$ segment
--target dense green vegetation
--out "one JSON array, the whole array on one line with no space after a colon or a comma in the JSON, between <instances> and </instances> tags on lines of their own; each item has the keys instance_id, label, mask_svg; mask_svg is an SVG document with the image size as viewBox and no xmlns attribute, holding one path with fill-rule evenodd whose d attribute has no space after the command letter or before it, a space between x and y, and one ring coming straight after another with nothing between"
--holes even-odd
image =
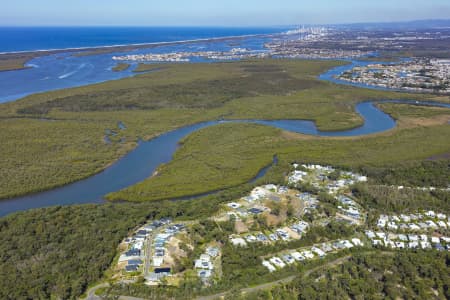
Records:
<instances>
[{"instance_id":1,"label":"dense green vegetation","mask_svg":"<svg viewBox=\"0 0 450 300\"><path fill-rule=\"evenodd\" d=\"M238 189L231 190L199 200L174 202L169 201L138 204L119 204L68 206L32 210L11 215L0 219L0 295L0 299L46 299L51 298L74 299L84 292L87 286L100 279L115 257L118 244L131 230L149 218L167 217L190 219L200 218L210 215L217 210L218 204L234 197L239 197L250 188L243 186Z\"/></svg>"},{"instance_id":2,"label":"dense green vegetation","mask_svg":"<svg viewBox=\"0 0 450 300\"><path fill-rule=\"evenodd\" d=\"M450 192L438 190L432 191L425 191L414 189L402 189L400 190L396 187L374 185L358 184L353 187L353 193L365 207L383 212L384 211L403 213L406 212L415 212L421 209L429 209L439 211L449 211L450 203Z\"/></svg>"},{"instance_id":3,"label":"dense green vegetation","mask_svg":"<svg viewBox=\"0 0 450 300\"><path fill-rule=\"evenodd\" d=\"M198 246L214 239L224 242L223 279L216 288L223 289L271 280L305 271L309 266L288 269L277 274L268 274L260 263L259 256L269 253L353 234L352 230L338 222L312 229L302 240L276 246L254 247L250 251L236 250L226 243L230 225L203 220L216 212L220 204L248 193L253 185L241 183L249 180L277 154L280 160L260 182L281 182L292 161L330 164L359 170L373 178L369 185L354 187L366 207L381 210L397 210L430 207L448 209L448 194L417 192L399 194L390 189L376 187L381 184L447 186L450 176L448 160L450 127L439 118L448 115L448 110L385 104L381 106L399 121L401 127L384 134L355 138L317 138L285 132L265 126L249 124L224 124L201 130L186 138L170 164L161 167L157 176L127 189L110 195L110 199L125 199L143 202L47 208L19 213L0 219L0 299L42 299L51 298L74 299L84 292L87 286L99 280L115 258L117 244L127 233L147 219L167 216L180 219L203 219L189 234ZM354 110L355 102L370 99L400 98L423 99L428 96L375 91L335 85L317 80L315 76L340 62L322 61L265 60L229 63L165 65L156 72L141 74L135 77L88 86L33 95L16 102L0 105L0 150L4 159L0 160L0 198L42 190L83 178L101 170L135 146L139 137L148 139L171 129L205 120L254 118L261 119L313 119L321 130L338 130L361 125L361 120ZM271 293L275 298L288 293L307 299L315 291L319 297L358 297L369 291L375 295L407 298L432 296L430 286L441 296L448 297L448 255L407 253L385 258L357 255L339 269L330 269L322 279L315 281L319 276L301 278ZM184 281L181 289L161 288L151 289L142 285L112 286L110 294L152 295L156 298L185 297L199 293L199 281L193 279ZM144 201L196 194L216 189L226 189L219 193L191 201ZM117 132L108 145L103 139L108 129ZM189 266L198 253L192 252L182 265ZM155 70L155 65L141 65L139 71ZM119 130L118 121L125 123L127 129Z\"/></svg>"},{"instance_id":4,"label":"dense green vegetation","mask_svg":"<svg viewBox=\"0 0 450 300\"><path fill-rule=\"evenodd\" d=\"M31 95L21 100L0 105L0 138L5 142L0 145L1 153L7 153L6 159L0 161L0 199L50 188L84 178L101 170L135 146L139 138L147 139L172 129L197 122L222 118L237 119L247 118L270 119L312 119L321 130L338 130L360 125L363 120L354 112L354 104L359 101L369 99L402 98L422 99L426 96L367 90L335 85L317 80L315 76L340 62L325 61L264 60L213 64L142 65L141 70L158 70L138 75L134 77L76 88ZM254 175L268 160L272 153L262 154L267 145L261 146L263 139L259 138L250 149L260 148L253 157L249 157L250 150L226 159L216 160L217 166L204 167L198 176L205 178L216 167L223 167L229 171L235 170L239 163L245 172L234 172L233 176L216 176L223 184L219 186L211 180L201 191L196 185L174 188L174 194L181 195L185 190L189 194L234 185ZM113 143L104 143L105 130L114 130L119 134L111 139ZM160 198L162 191L155 190L154 194L143 191L147 199ZM191 160L185 167L209 163L203 160ZM120 120L126 124L127 130L117 130L117 124ZM443 153L433 146L432 155L439 155ZM170 170L184 176L188 170ZM167 183L163 177L153 184ZM179 181L171 181L171 186L177 186ZM269 140L281 138L266 135ZM244 132L240 135L243 140L248 133ZM295 147L304 146L300 142ZM228 152L232 147L225 147Z\"/></svg>"},{"instance_id":5,"label":"dense green vegetation","mask_svg":"<svg viewBox=\"0 0 450 300\"><path fill-rule=\"evenodd\" d=\"M421 162L415 163L404 163L399 166L394 165L394 166L382 168L372 167L362 167L362 170L372 179L378 184L391 185L403 185L409 187L440 187L444 188L448 186L450 181L450 161L446 154L440 157L438 155L435 160L433 157Z\"/></svg>"},{"instance_id":6,"label":"dense green vegetation","mask_svg":"<svg viewBox=\"0 0 450 300\"><path fill-rule=\"evenodd\" d=\"M3 271L0 276L0 298L10 299L31 298L55 298L73 299L79 296L87 286L100 279L115 257L117 244L130 231L148 218L152 219L167 216L180 219L202 219L216 212L219 204L244 195L252 188L248 184L216 194L196 200L173 202L169 201L76 206L39 209L11 215L0 220L0 267ZM205 244L212 239L221 241L226 244L223 250L223 261L224 277L214 289L201 290L198 280L187 278L180 289L166 288L150 288L140 285L113 286L109 291L110 295L124 294L148 297L152 294L157 300L172 297L184 299L199 293L206 294L241 286L279 279L292 274L299 274L319 264L305 265L299 269L290 268L276 274L269 274L261 265L258 257L267 253L274 253L283 249L291 249L353 234L355 230L340 223L331 223L325 227L314 227L303 239L289 243L263 247L253 247L249 250L240 250L229 246L225 241L232 228L225 223L218 223L205 220L194 226L191 235L197 245ZM441 270L442 257L433 257L433 268ZM438 278L431 274L420 271L424 282ZM198 253L193 253L185 263L191 266L191 260L198 257ZM385 266L397 266L397 261L393 260L388 262ZM419 266L426 266L427 261L417 260ZM411 281L407 287L414 286L416 281ZM317 263L326 263L326 259ZM439 292L442 288L436 285Z\"/></svg>"},{"instance_id":7,"label":"dense green vegetation","mask_svg":"<svg viewBox=\"0 0 450 300\"><path fill-rule=\"evenodd\" d=\"M346 262L335 267L324 270L321 269L306 276L299 275L293 282L275 288L270 291L263 291L250 295L245 295L244 299L382 299L448 299L450 295L449 289L450 283L450 269L448 265L450 257L449 253L427 252L398 252L391 255L380 255L379 253L355 254ZM240 299L235 295L233 299Z\"/></svg>"},{"instance_id":8,"label":"dense green vegetation","mask_svg":"<svg viewBox=\"0 0 450 300\"><path fill-rule=\"evenodd\" d=\"M428 172L419 172L422 160L440 153L447 153L450 149L449 142L441 136L450 136L450 127L446 125L397 130L386 134L361 138L339 139L324 139L293 135L265 126L249 124L221 124L223 125L206 128L195 133L185 140L183 145L177 152L173 160L160 168L158 175L126 189L109 195L109 199L120 200L141 201L192 195L232 186L250 180L258 170L268 164L274 154L278 155L280 162L286 169L289 162L295 161L337 165L349 168L367 170L369 175L375 175L376 180L389 184L395 169L399 174L395 182L404 185L408 183L421 186L432 182L436 185L447 187L449 181L450 171L446 162L429 162ZM192 169L197 170L197 176L189 176ZM410 150L412 142L415 144L415 151Z\"/></svg>"},{"instance_id":9,"label":"dense green vegetation","mask_svg":"<svg viewBox=\"0 0 450 300\"><path fill-rule=\"evenodd\" d=\"M2 271L0 275L0 299L50 299L51 297L65 299L75 299L78 295L82 294L88 285L98 280L109 266L115 254L117 244L129 230L146 217L146 212L129 206L125 210L117 206L106 206L64 207L56 207L43 210L35 210L0 219L0 263Z\"/></svg>"},{"instance_id":10,"label":"dense green vegetation","mask_svg":"<svg viewBox=\"0 0 450 300\"><path fill-rule=\"evenodd\" d=\"M286 72L282 66L271 64L250 64L241 63L236 71L242 74L241 76L234 76L217 79L209 79L193 80L183 83L178 82L154 85L151 89L146 85L118 89L114 89L93 93L78 94L57 98L43 103L39 103L22 108L17 111L23 114L47 114L52 108L70 112L87 111L133 110L142 109L177 108L212 108L219 107L232 100L258 95L283 95L324 85L320 82L311 78L297 78Z\"/></svg>"},{"instance_id":11,"label":"dense green vegetation","mask_svg":"<svg viewBox=\"0 0 450 300\"><path fill-rule=\"evenodd\" d=\"M171 198L197 194L241 184L246 179L254 177L259 170L270 163L276 150L269 147L282 140L277 129L248 124L238 128L233 124L221 124L212 131L207 128L194 133L184 140L182 149L187 151L178 151L171 162L161 168L157 176L137 184L123 191L111 194L109 199L120 199L147 200ZM260 134L266 129L270 134ZM191 176L194 169L196 176Z\"/></svg>"},{"instance_id":12,"label":"dense green vegetation","mask_svg":"<svg viewBox=\"0 0 450 300\"><path fill-rule=\"evenodd\" d=\"M403 104L387 103L382 103L377 105L384 111L389 114L394 118L398 120L405 117L412 118L427 118L444 115L448 115L450 113L450 109L446 108L436 107L431 107L412 105Z\"/></svg>"},{"instance_id":13,"label":"dense green vegetation","mask_svg":"<svg viewBox=\"0 0 450 300\"><path fill-rule=\"evenodd\" d=\"M125 285L115 284L104 292L110 297L119 295L130 295L147 299L164 299L173 297L177 299L192 299L196 295L204 295L213 294L221 291L239 288L276 280L291 275L301 273L316 266L334 260L339 255L329 255L325 260L306 262L297 267L293 266L275 273L269 273L261 263L261 256L287 249L293 249L321 241L326 241L347 235L354 234L354 229L340 223L333 223L325 227L316 227L302 239L283 244L272 245L268 246L252 245L247 248L233 247L228 241L229 234L233 232L233 226L228 222L219 223L203 220L193 227L190 234L193 238L194 243L199 247L204 243L215 240L225 245L222 249L222 263L223 275L221 279L216 281L214 285L206 288L199 282L198 277L190 278L187 273L179 289L173 289L169 287L166 289L150 287L138 284ZM195 249L191 258L196 258L202 252ZM349 253L344 251L341 256ZM193 265L193 259L188 262Z\"/></svg>"}]
</instances>

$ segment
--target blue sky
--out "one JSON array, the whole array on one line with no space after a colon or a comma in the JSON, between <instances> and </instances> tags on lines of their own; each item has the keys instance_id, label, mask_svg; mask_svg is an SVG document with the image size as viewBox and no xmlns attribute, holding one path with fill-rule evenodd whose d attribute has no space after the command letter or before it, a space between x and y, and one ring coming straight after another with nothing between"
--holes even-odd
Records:
<instances>
[{"instance_id":1,"label":"blue sky","mask_svg":"<svg viewBox=\"0 0 450 300\"><path fill-rule=\"evenodd\" d=\"M224 1L204 0L29 0L3 0L0 12L0 25L17 26L40 25L64 25L68 26L107 25L170 26L241 26L295 25L305 23L327 24L338 23L385 21L398 21L422 19L450 19L450 0L306 0L228 0Z\"/></svg>"}]
</instances>

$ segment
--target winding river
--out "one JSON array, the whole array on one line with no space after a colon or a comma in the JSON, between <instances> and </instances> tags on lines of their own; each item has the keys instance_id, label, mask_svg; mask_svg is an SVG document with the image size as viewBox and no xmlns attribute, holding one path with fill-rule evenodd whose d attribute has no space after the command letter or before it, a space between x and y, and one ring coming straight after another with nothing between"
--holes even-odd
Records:
<instances>
[{"instance_id":1,"label":"winding river","mask_svg":"<svg viewBox=\"0 0 450 300\"><path fill-rule=\"evenodd\" d=\"M360 127L348 130L331 132L318 130L314 122L303 120L232 120L203 122L177 129L163 134L151 140L141 143L133 150L102 172L83 180L47 191L21 197L7 199L0 201L0 217L18 211L49 206L106 202L102 199L106 194L126 188L150 177L159 165L170 162L179 145L179 141L188 135L200 129L216 125L220 123L250 123L266 125L298 133L321 136L357 136L382 132L394 128L397 123L390 116L377 108L373 102L362 102L356 105L356 110L364 120L364 124ZM332 80L334 74L353 67L358 62L354 62L350 65L335 68L321 75L321 79ZM421 105L430 105L450 108L450 104L430 102L415 102L400 100L386 100L383 102L406 103ZM267 167L260 171L256 177L251 180L262 177L268 169Z\"/></svg>"}]
</instances>

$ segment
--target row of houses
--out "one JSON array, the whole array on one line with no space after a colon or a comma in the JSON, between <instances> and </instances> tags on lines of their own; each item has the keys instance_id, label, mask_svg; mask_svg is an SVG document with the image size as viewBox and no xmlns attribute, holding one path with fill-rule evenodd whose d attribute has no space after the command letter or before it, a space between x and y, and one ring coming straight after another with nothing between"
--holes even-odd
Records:
<instances>
[{"instance_id":1,"label":"row of houses","mask_svg":"<svg viewBox=\"0 0 450 300\"><path fill-rule=\"evenodd\" d=\"M244 236L234 235L230 235L230 242L235 246L239 246L243 247L247 246L247 243L254 243L258 242L262 243L269 244L279 241L289 241L293 239L300 239L302 235L306 233L310 225L306 222L301 220L289 226L284 228L279 228L273 231L266 234L259 232L252 234L248 234Z\"/></svg>"},{"instance_id":2,"label":"row of houses","mask_svg":"<svg viewBox=\"0 0 450 300\"><path fill-rule=\"evenodd\" d=\"M233 210L227 213L227 215L231 217L233 217L237 219L240 217L244 218L249 216L252 215L257 215L270 210L269 208L261 204L253 204L249 207L245 206L245 207L238 203L234 202L231 202L227 204L228 209L229 208Z\"/></svg>"},{"instance_id":3,"label":"row of houses","mask_svg":"<svg viewBox=\"0 0 450 300\"><path fill-rule=\"evenodd\" d=\"M126 248L120 256L118 261L119 265L124 265L124 270L128 273L136 272L140 270L144 262L144 256L145 244L148 239L156 229L162 226L171 222L171 220L167 218L162 219L153 221L142 226L135 230L132 235L124 239L123 244L125 244Z\"/></svg>"},{"instance_id":4,"label":"row of houses","mask_svg":"<svg viewBox=\"0 0 450 300\"><path fill-rule=\"evenodd\" d=\"M353 219L357 222L361 221L363 218L363 214L359 206L354 200L349 197L342 195L338 195L336 198L340 204L338 208L341 212L343 214Z\"/></svg>"},{"instance_id":5,"label":"row of houses","mask_svg":"<svg viewBox=\"0 0 450 300\"><path fill-rule=\"evenodd\" d=\"M159 228L159 232L153 236L151 253L153 254L151 260L152 271L146 277L146 278L150 284L158 283L162 279L166 277L171 275L171 267L165 262L165 258L169 255L167 249L167 243L169 243L170 239L180 232L185 229L185 225L181 224L176 224L170 225L172 221L164 222L165 227Z\"/></svg>"},{"instance_id":6,"label":"row of houses","mask_svg":"<svg viewBox=\"0 0 450 300\"><path fill-rule=\"evenodd\" d=\"M215 266L214 265L213 260L219 256L220 254L220 250L218 247L214 247L210 246L211 247L207 247L204 253L200 255L199 259L195 260L194 266L197 272L198 277L204 282L208 282L214 273Z\"/></svg>"},{"instance_id":7,"label":"row of houses","mask_svg":"<svg viewBox=\"0 0 450 300\"><path fill-rule=\"evenodd\" d=\"M412 231L416 232L421 231L425 231L439 229L445 229L450 228L450 217L443 213L436 213L433 211L426 211L412 214L388 215L380 215L377 221L377 227L381 229L388 229L394 231L400 230L405 231Z\"/></svg>"},{"instance_id":8,"label":"row of houses","mask_svg":"<svg viewBox=\"0 0 450 300\"><path fill-rule=\"evenodd\" d=\"M299 170L299 164L294 163L293 165L294 171L289 174L287 180L289 184L295 184L303 182L309 182L313 186L319 189L324 189L331 194L336 194L340 190L348 187L357 182L365 182L369 179L365 176L351 172L345 171L339 171L339 175L337 179L331 179L329 176L337 170L330 166L324 166L312 164L303 164Z\"/></svg>"},{"instance_id":9,"label":"row of houses","mask_svg":"<svg viewBox=\"0 0 450 300\"><path fill-rule=\"evenodd\" d=\"M152 246L153 244L153 249L152 266L157 267L161 267L164 263L164 258L167 252L166 245L172 237L178 233L186 227L182 224L175 224L165 228L159 233L155 235L153 241Z\"/></svg>"},{"instance_id":10,"label":"row of houses","mask_svg":"<svg viewBox=\"0 0 450 300\"><path fill-rule=\"evenodd\" d=\"M440 236L429 236L425 234L400 234L385 232L374 232L369 230L365 232L367 237L371 240L373 246L387 247L395 249L429 249L446 250L444 249L450 250L450 237Z\"/></svg>"},{"instance_id":11,"label":"row of houses","mask_svg":"<svg viewBox=\"0 0 450 300\"><path fill-rule=\"evenodd\" d=\"M317 196L310 193L304 192L306 193L302 193L296 194L296 197L303 201L304 205L304 211L305 213L309 212L310 213L314 211L318 208L319 204L319 200L318 200Z\"/></svg>"},{"instance_id":12,"label":"row of houses","mask_svg":"<svg viewBox=\"0 0 450 300\"><path fill-rule=\"evenodd\" d=\"M285 186L279 186L272 184L267 184L267 185L255 187L250 193L249 195L242 198L244 200L250 203L263 200L266 199L270 199L275 201L279 201L281 199L276 195L279 194L284 194L288 192L288 188Z\"/></svg>"},{"instance_id":13,"label":"row of houses","mask_svg":"<svg viewBox=\"0 0 450 300\"><path fill-rule=\"evenodd\" d=\"M262 265L267 268L270 272L274 272L287 266L295 264L301 262L318 258L322 258L326 256L330 252L337 251L350 248L363 246L363 244L359 238L354 238L350 240L342 240L331 243L326 243L319 245L312 246L311 248L300 250L295 250L291 251L271 257L262 261Z\"/></svg>"}]
</instances>

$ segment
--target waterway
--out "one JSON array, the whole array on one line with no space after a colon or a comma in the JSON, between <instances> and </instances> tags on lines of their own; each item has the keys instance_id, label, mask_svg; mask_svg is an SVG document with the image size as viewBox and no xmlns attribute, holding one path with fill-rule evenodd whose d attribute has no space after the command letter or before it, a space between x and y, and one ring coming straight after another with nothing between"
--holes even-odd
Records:
<instances>
[{"instance_id":1,"label":"waterway","mask_svg":"<svg viewBox=\"0 0 450 300\"><path fill-rule=\"evenodd\" d=\"M133 150L105 170L93 176L59 188L26 196L7 199L0 201L0 217L18 211L48 206L93 203L104 203L103 197L107 194L126 188L150 177L161 164L170 162L182 139L186 136L200 129L223 123L252 123L264 125L303 134L322 136L357 136L377 133L386 131L395 127L396 123L389 115L378 109L374 102L361 102L356 105L356 111L360 114L364 121L362 126L348 130L338 131L319 131L314 122L305 120L225 120L204 122L180 128L163 134L151 140L142 142ZM386 100L382 102L407 103L418 105L430 105L450 108L450 104L430 102L416 102L401 100ZM257 178L263 177L269 168L267 167L258 172ZM339 71L343 71L342 66L325 73L330 74ZM346 65L347 69L354 65Z\"/></svg>"}]
</instances>

